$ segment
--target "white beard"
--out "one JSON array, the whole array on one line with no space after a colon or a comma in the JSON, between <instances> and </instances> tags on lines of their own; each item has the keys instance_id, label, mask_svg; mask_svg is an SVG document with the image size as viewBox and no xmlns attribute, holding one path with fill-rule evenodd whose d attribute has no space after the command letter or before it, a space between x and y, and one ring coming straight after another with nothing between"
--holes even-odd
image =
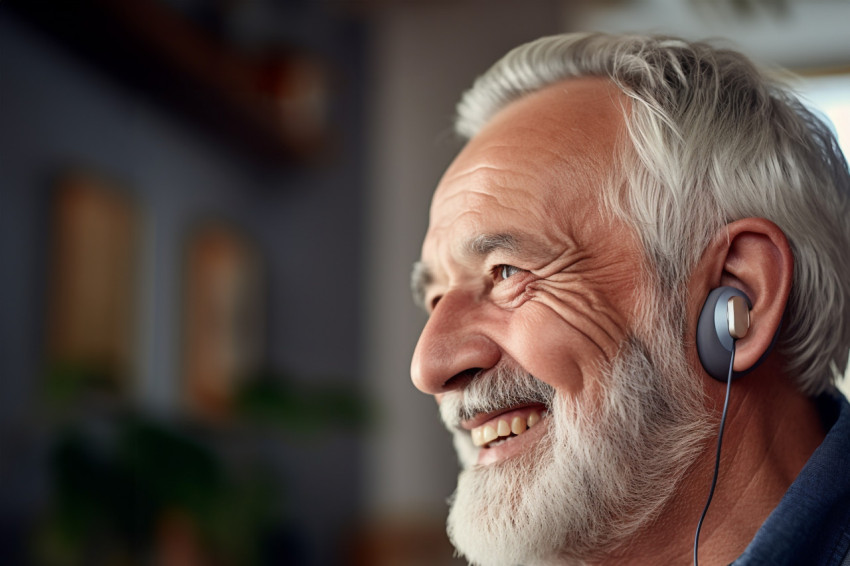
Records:
<instances>
[{"instance_id":1,"label":"white beard","mask_svg":"<svg viewBox=\"0 0 850 566\"><path fill-rule=\"evenodd\" d=\"M599 407L583 392L572 398L559 395L549 386L520 371L504 369L477 377L461 392L446 394L441 402L441 415L452 432L462 465L448 520L448 533L457 551L477 566L576 564L613 553L652 520L672 495L706 438L714 433L704 404L698 377L689 370L682 347L670 325L661 333L653 338L649 348L633 337L623 344L617 357L597 374L603 389ZM478 449L473 446L468 432L456 429L458 420L478 411L518 405L518 401L542 402L549 408L548 430L530 451L491 465L475 465Z\"/></svg>"}]
</instances>

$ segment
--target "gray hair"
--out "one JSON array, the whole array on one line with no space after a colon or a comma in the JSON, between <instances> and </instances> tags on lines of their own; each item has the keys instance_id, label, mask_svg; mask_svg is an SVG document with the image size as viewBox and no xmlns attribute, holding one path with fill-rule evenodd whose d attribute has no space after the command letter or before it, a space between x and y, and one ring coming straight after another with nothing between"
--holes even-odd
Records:
<instances>
[{"instance_id":1,"label":"gray hair","mask_svg":"<svg viewBox=\"0 0 850 566\"><path fill-rule=\"evenodd\" d=\"M611 36L600 34L569 34L543 38L512 50L474 83L459 103L455 129L463 137L473 137L496 112L512 101L565 78L595 76L609 78L631 101L630 109L623 109L628 136L618 157L629 189L624 194L613 185L603 188L607 205L636 228L650 264L664 289L680 290L711 239L729 222L746 217L763 217L777 224L788 238L795 260L792 289L778 345L800 390L812 396L832 389L836 373L845 371L850 343L850 224L845 220L850 210L850 173L830 128L798 101L783 84L761 72L742 54L669 37Z\"/></svg>"}]
</instances>

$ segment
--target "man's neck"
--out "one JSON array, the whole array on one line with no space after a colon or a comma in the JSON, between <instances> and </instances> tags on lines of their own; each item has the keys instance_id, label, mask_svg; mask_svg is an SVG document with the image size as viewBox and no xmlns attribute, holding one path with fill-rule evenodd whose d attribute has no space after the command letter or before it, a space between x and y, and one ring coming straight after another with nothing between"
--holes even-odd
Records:
<instances>
[{"instance_id":1,"label":"man's neck","mask_svg":"<svg viewBox=\"0 0 850 566\"><path fill-rule=\"evenodd\" d=\"M729 412L725 430L718 482L711 505L702 527L699 542L699 560L706 565L729 564L743 552L764 521L776 506L825 435L814 401L798 393L790 381L776 373L768 366L732 384ZM639 565L688 564L693 563L693 541L697 523L708 495L715 462L716 436L707 441L702 455L685 476L676 494L656 520L637 536L611 560L602 561L597 564ZM720 414L726 384L709 385L708 395Z\"/></svg>"}]
</instances>

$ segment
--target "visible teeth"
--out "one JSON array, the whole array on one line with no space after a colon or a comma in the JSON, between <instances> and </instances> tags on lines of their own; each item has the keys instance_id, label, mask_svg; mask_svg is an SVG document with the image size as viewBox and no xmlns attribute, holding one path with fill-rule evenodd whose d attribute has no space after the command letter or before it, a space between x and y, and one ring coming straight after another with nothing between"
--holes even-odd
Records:
<instances>
[{"instance_id":1,"label":"visible teeth","mask_svg":"<svg viewBox=\"0 0 850 566\"><path fill-rule=\"evenodd\" d=\"M471 431L471 437L475 446L484 446L500 438L507 438L513 435L520 435L541 421L541 416L536 410L529 413L527 420L518 416L514 417L510 422L501 418L496 424L489 424L476 428Z\"/></svg>"},{"instance_id":2,"label":"visible teeth","mask_svg":"<svg viewBox=\"0 0 850 566\"><path fill-rule=\"evenodd\" d=\"M475 446L481 446L485 443L483 439L483 429L480 427L471 430L472 440Z\"/></svg>"},{"instance_id":3,"label":"visible teeth","mask_svg":"<svg viewBox=\"0 0 850 566\"><path fill-rule=\"evenodd\" d=\"M512 421L511 426L511 432L514 434L519 435L527 429L527 425L526 420L521 417L516 416Z\"/></svg>"},{"instance_id":4,"label":"visible teeth","mask_svg":"<svg viewBox=\"0 0 850 566\"><path fill-rule=\"evenodd\" d=\"M488 443L494 440L499 436L496 429L492 425L488 425L483 428L482 439L484 444Z\"/></svg>"}]
</instances>

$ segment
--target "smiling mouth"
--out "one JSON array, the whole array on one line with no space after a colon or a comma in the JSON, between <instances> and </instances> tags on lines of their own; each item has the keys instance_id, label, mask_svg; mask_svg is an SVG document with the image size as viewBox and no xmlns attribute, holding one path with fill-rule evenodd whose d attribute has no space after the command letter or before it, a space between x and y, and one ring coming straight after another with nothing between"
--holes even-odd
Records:
<instances>
[{"instance_id":1,"label":"smiling mouth","mask_svg":"<svg viewBox=\"0 0 850 566\"><path fill-rule=\"evenodd\" d=\"M523 434L530 429L540 423L547 413L532 407L505 413L471 429L471 436L474 446L482 448L493 448Z\"/></svg>"}]
</instances>

